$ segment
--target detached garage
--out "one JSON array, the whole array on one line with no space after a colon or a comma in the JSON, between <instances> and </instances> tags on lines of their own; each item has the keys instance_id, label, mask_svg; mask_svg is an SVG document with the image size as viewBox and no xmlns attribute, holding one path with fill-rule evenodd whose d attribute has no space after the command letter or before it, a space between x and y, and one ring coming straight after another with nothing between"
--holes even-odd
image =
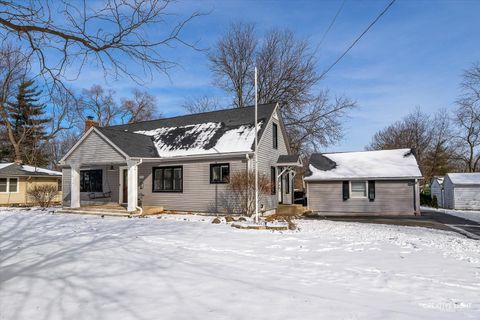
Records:
<instances>
[{"instance_id":1,"label":"detached garage","mask_svg":"<svg viewBox=\"0 0 480 320\"><path fill-rule=\"evenodd\" d=\"M419 187L419 181L422 177L415 157L411 149L390 150L355 152L312 154L309 164L309 171L304 179L306 183L308 206L313 212L322 215L410 215L420 214Z\"/></svg>"},{"instance_id":2,"label":"detached garage","mask_svg":"<svg viewBox=\"0 0 480 320\"><path fill-rule=\"evenodd\" d=\"M480 173L448 173L443 182L444 192L444 207L448 209L469 210L480 210Z\"/></svg>"}]
</instances>

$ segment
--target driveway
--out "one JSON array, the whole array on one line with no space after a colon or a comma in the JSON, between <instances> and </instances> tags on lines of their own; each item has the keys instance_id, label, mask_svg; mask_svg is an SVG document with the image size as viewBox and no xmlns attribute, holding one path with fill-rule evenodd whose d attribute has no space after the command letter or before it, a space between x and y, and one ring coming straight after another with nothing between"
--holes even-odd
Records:
<instances>
[{"instance_id":1,"label":"driveway","mask_svg":"<svg viewBox=\"0 0 480 320\"><path fill-rule=\"evenodd\" d=\"M473 239L480 240L480 224L474 221L469 220L446 213L433 209L426 208L422 208L422 217L424 217L438 222L443 224L451 229L455 231L463 234L468 237Z\"/></svg>"},{"instance_id":2,"label":"driveway","mask_svg":"<svg viewBox=\"0 0 480 320\"><path fill-rule=\"evenodd\" d=\"M323 219L335 221L343 221L367 223L409 226L421 227L444 230L457 232L471 239L480 240L480 224L476 222L451 215L445 213L434 209L424 208L422 206L421 216L337 216L325 216L314 214L307 216L306 219Z\"/></svg>"}]
</instances>

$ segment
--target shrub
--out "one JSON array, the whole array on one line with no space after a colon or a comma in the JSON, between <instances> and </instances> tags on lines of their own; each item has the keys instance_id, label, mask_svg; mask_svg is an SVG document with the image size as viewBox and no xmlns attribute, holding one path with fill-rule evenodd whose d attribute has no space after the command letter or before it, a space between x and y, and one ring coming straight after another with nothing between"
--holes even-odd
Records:
<instances>
[{"instance_id":1,"label":"shrub","mask_svg":"<svg viewBox=\"0 0 480 320\"><path fill-rule=\"evenodd\" d=\"M50 185L44 184L42 185L37 185L27 190L27 195L32 199L35 204L40 206L44 208L50 206L53 200L59 193L56 185Z\"/></svg>"},{"instance_id":2,"label":"shrub","mask_svg":"<svg viewBox=\"0 0 480 320\"><path fill-rule=\"evenodd\" d=\"M433 197L429 194L421 193L420 196L420 203L422 206L426 206L436 208L438 208L438 201L436 196L433 196Z\"/></svg>"},{"instance_id":3,"label":"shrub","mask_svg":"<svg viewBox=\"0 0 480 320\"><path fill-rule=\"evenodd\" d=\"M222 196L221 205L225 211L240 214L245 214L249 216L253 215L255 212L255 173L252 169L247 171L244 170L231 173L227 188L227 189ZM271 193L271 187L269 179L263 174L259 174L258 184L259 188L259 203L264 203L265 198Z\"/></svg>"}]
</instances>

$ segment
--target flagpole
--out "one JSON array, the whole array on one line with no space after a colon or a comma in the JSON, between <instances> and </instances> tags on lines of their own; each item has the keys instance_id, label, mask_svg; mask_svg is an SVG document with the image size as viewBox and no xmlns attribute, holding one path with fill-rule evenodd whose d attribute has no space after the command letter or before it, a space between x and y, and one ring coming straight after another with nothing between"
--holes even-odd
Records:
<instances>
[{"instance_id":1,"label":"flagpole","mask_svg":"<svg viewBox=\"0 0 480 320\"><path fill-rule=\"evenodd\" d=\"M258 124L257 126L258 120L258 101L257 78L257 67L255 67L255 122L255 222L258 223L259 221L259 202L258 181Z\"/></svg>"}]
</instances>

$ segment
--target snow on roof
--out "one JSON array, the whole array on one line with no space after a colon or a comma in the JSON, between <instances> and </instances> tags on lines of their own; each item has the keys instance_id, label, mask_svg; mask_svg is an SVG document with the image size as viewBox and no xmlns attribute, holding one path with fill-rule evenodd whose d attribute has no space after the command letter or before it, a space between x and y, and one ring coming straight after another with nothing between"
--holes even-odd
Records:
<instances>
[{"instance_id":1,"label":"snow on roof","mask_svg":"<svg viewBox=\"0 0 480 320\"><path fill-rule=\"evenodd\" d=\"M311 174L305 178L306 181L348 179L392 178L421 178L422 176L415 158L410 149L397 149L395 150L365 151L361 152L330 153L324 154L314 154L311 158L309 167Z\"/></svg>"},{"instance_id":2,"label":"snow on roof","mask_svg":"<svg viewBox=\"0 0 480 320\"><path fill-rule=\"evenodd\" d=\"M11 165L12 164L14 163L0 163L0 169L2 169Z\"/></svg>"},{"instance_id":3,"label":"snow on roof","mask_svg":"<svg viewBox=\"0 0 480 320\"><path fill-rule=\"evenodd\" d=\"M22 175L51 176L60 176L63 174L60 172L51 170L32 166L28 165L19 165L12 162L10 163L0 163L0 174L7 175L11 175L15 176L17 175L24 176Z\"/></svg>"},{"instance_id":4,"label":"snow on roof","mask_svg":"<svg viewBox=\"0 0 480 320\"><path fill-rule=\"evenodd\" d=\"M480 173L449 173L448 176L450 180L451 180L453 184L467 184L469 185L474 184L479 184L480 186Z\"/></svg>"},{"instance_id":5,"label":"snow on roof","mask_svg":"<svg viewBox=\"0 0 480 320\"><path fill-rule=\"evenodd\" d=\"M443 185L444 179L444 177L443 176L439 177L441 176L437 176L433 178L435 179L433 180L436 180L439 185Z\"/></svg>"},{"instance_id":6,"label":"snow on roof","mask_svg":"<svg viewBox=\"0 0 480 320\"><path fill-rule=\"evenodd\" d=\"M175 127L163 127L152 130L144 131L134 131L138 134L142 134L153 137L154 144L160 157L168 157L192 155L222 153L241 152L249 152L253 150L253 145L255 137L254 125L242 125L235 127L227 127L221 122L207 122L198 124ZM262 122L258 123L258 132L261 128Z\"/></svg>"},{"instance_id":7,"label":"snow on roof","mask_svg":"<svg viewBox=\"0 0 480 320\"><path fill-rule=\"evenodd\" d=\"M28 172L43 173L49 175L56 175L61 176L62 174L61 172L37 167L32 166L28 165L22 165L21 168L21 170Z\"/></svg>"}]
</instances>

